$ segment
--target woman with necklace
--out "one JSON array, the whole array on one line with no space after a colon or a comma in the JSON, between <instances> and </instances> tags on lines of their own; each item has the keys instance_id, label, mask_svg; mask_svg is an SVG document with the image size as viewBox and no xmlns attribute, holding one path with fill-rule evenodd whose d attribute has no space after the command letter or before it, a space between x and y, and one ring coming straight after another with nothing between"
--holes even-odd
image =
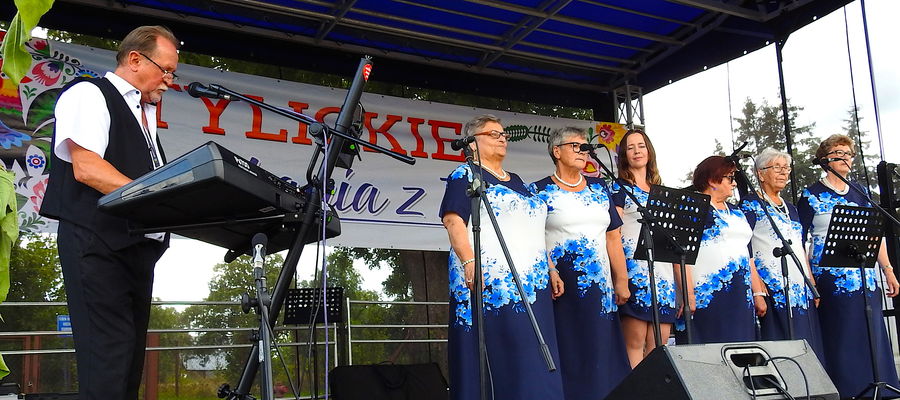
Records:
<instances>
[{"instance_id":1,"label":"woman with necklace","mask_svg":"<svg viewBox=\"0 0 900 400\"><path fill-rule=\"evenodd\" d=\"M476 138L470 146L474 151L475 171L466 164L460 165L449 175L440 210L442 221L448 233L451 248L449 262L450 315L448 345L449 370L451 385L450 395L452 399L475 399L480 397L478 336L470 301L475 277L475 257L470 220L473 211L481 214L482 298L483 302L485 343L491 380L487 398L543 400L563 399L562 382L559 371L549 372L535 341L531 323L512 276L510 265L505 258L487 212L493 213L503 234L515 267L526 291L524 301L528 301L556 364L559 365L552 299L564 291L558 273L550 271L544 241L544 229L548 205L531 193L518 175L503 170L503 162L507 154L508 136L497 117L482 114L466 124L463 135ZM487 185L484 191L491 204L491 210L486 210L482 202L475 211L467 194L469 183L478 176Z\"/></svg>"},{"instance_id":2,"label":"woman with necklace","mask_svg":"<svg viewBox=\"0 0 900 400\"><path fill-rule=\"evenodd\" d=\"M632 294L628 302L619 307L619 311L626 347L631 365L634 368L655 346L654 330L652 324L652 304L648 262L634 258L641 229L639 206L646 206L651 185L661 185L661 180L656 163L656 154L652 143L644 132L630 129L623 137L618 148L617 166L619 178L613 185L613 201L623 221L622 229L622 241L625 255L629 281L629 288ZM654 261L654 274L659 312L661 342L665 343L669 338L676 315L676 292L673 267L671 263ZM632 193L641 204L636 204L626 192Z\"/></svg>"},{"instance_id":3,"label":"woman with necklace","mask_svg":"<svg viewBox=\"0 0 900 400\"><path fill-rule=\"evenodd\" d=\"M713 343L751 341L756 340L755 316L761 317L765 315L767 307L765 301L759 294L765 291L751 258L749 248L753 231L740 208L725 202L732 195L735 187L734 176L736 169L734 163L721 156L711 156L700 163L693 173L693 185L701 192L710 196L710 211L695 264L688 267L688 295L696 302L696 310L693 315L693 343Z\"/></svg>"},{"instance_id":4,"label":"woman with necklace","mask_svg":"<svg viewBox=\"0 0 900 400\"><path fill-rule=\"evenodd\" d=\"M585 130L568 127L553 132L549 139L548 150L555 167L554 174L532 184L531 188L548 206L545 240L551 263L551 273L559 273L567 292L556 300L554 306L564 391L566 399L603 399L628 374L630 368L616 311L630 296L619 228L621 221L610 200L610 192L601 178L586 177L581 174L590 155L579 147L587 142Z\"/></svg>"},{"instance_id":5,"label":"woman with necklace","mask_svg":"<svg viewBox=\"0 0 900 400\"><path fill-rule=\"evenodd\" d=\"M805 239L807 234L811 237L810 252L810 263L821 297L818 309L824 348L825 368L843 398L857 395L873 381L872 363L867 334L863 295L868 295L872 309L873 338L878 347L878 367L881 381L896 387L900 387L882 314L882 292L877 282L879 273L878 269L866 268L864 285L857 264L841 268L819 267L832 211L835 205L870 206L865 197L852 189L830 170L824 178L805 189L798 204L798 209ZM851 170L852 160L856 153L854 141L849 136L837 134L825 139L816 150L816 158L820 160L831 159L827 164L846 180ZM883 243L877 258L886 278L888 297L895 297L898 293L898 284ZM864 190L859 184L851 182L856 188Z\"/></svg>"},{"instance_id":6,"label":"woman with necklace","mask_svg":"<svg viewBox=\"0 0 900 400\"><path fill-rule=\"evenodd\" d=\"M812 275L802 243L802 229L797 208L783 199L780 193L787 185L791 168L791 156L767 147L755 159L756 174L760 183L761 193L750 195L742 201L741 207L753 229L752 246L754 263L768 291L753 294L766 298L768 314L760 320L762 340L805 339L824 364L824 355L818 318L811 291L806 287L804 274L812 280ZM795 336L790 338L788 310L784 292L784 279L780 257L774 256L773 249L783 247L773 228L772 220L783 236L791 242L790 247L802 264L802 270L797 267L792 259L787 258L790 310ZM765 212L771 215L771 221Z\"/></svg>"}]
</instances>

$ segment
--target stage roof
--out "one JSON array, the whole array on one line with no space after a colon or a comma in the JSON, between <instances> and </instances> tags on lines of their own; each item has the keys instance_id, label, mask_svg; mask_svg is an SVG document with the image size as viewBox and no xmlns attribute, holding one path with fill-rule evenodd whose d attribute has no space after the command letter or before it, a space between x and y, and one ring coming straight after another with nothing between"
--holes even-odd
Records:
<instances>
[{"instance_id":1,"label":"stage roof","mask_svg":"<svg viewBox=\"0 0 900 400\"><path fill-rule=\"evenodd\" d=\"M593 108L600 118L611 113L610 90L626 82L643 87L644 93L762 47L845 5L849 0L509 0L215 0L207 1L123 0L57 0L49 13L42 18L40 26L120 40L133 27L144 24L163 24L171 27L184 43L183 50L349 76L361 54L375 57L373 79L401 84L531 102ZM6 15L13 16L12 1L1 7Z\"/></svg>"}]
</instances>

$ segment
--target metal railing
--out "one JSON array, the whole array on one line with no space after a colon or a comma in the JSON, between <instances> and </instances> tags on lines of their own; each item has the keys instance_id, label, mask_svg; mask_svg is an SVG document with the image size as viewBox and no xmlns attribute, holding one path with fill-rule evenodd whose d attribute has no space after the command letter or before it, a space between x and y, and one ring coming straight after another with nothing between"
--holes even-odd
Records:
<instances>
[{"instance_id":1,"label":"metal railing","mask_svg":"<svg viewBox=\"0 0 900 400\"><path fill-rule=\"evenodd\" d=\"M380 343L446 343L448 339L354 339L352 333L353 329L372 329L376 328L399 329L408 329L412 328L429 329L448 329L448 324L352 324L352 305L389 305L430 306L448 306L448 302L397 301L376 301L354 300L347 298L346 301L346 324L345 322L348 362L349 366L353 364L353 344Z\"/></svg>"}]
</instances>

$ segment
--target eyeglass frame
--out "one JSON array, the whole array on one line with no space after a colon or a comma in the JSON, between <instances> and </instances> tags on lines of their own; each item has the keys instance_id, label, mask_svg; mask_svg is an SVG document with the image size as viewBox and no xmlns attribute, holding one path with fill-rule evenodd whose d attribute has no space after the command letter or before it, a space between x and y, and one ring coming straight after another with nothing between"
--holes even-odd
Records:
<instances>
[{"instance_id":1,"label":"eyeglass frame","mask_svg":"<svg viewBox=\"0 0 900 400\"><path fill-rule=\"evenodd\" d=\"M171 82L175 82L179 80L179 76L172 71L166 69L161 66L151 58L142 52L137 52L142 56L152 63L154 65L163 73L163 80L166 80L166 76L169 75L171 76Z\"/></svg>"},{"instance_id":2,"label":"eyeglass frame","mask_svg":"<svg viewBox=\"0 0 900 400\"><path fill-rule=\"evenodd\" d=\"M587 151L581 151L580 147L582 144L586 144L587 143L573 142L568 142L564 143L561 143L554 146L556 147L560 147L566 145L571 145L572 147L573 152L578 153L582 153Z\"/></svg>"},{"instance_id":3,"label":"eyeglass frame","mask_svg":"<svg viewBox=\"0 0 900 400\"><path fill-rule=\"evenodd\" d=\"M722 177L723 181L726 177L727 178L733 183L735 182L736 176L737 175L734 174L730 175L723 175Z\"/></svg>"},{"instance_id":4,"label":"eyeglass frame","mask_svg":"<svg viewBox=\"0 0 900 400\"><path fill-rule=\"evenodd\" d=\"M826 155L830 155L834 154L842 158L845 156L849 156L849 158L854 158L856 155L856 153L852 151L846 151L839 149L835 150L833 150L826 153Z\"/></svg>"},{"instance_id":5,"label":"eyeglass frame","mask_svg":"<svg viewBox=\"0 0 900 400\"><path fill-rule=\"evenodd\" d=\"M774 172L779 173L785 173L783 172L789 173L794 169L789 165L784 166L772 165L773 166L768 166L761 168L758 170L763 171L769 169L773 169Z\"/></svg>"},{"instance_id":6,"label":"eyeglass frame","mask_svg":"<svg viewBox=\"0 0 900 400\"><path fill-rule=\"evenodd\" d=\"M472 136L483 136L487 135L494 139L498 139L502 136L507 139L509 139L510 135L511 134L505 131L489 130L491 131L486 131L473 134Z\"/></svg>"}]
</instances>

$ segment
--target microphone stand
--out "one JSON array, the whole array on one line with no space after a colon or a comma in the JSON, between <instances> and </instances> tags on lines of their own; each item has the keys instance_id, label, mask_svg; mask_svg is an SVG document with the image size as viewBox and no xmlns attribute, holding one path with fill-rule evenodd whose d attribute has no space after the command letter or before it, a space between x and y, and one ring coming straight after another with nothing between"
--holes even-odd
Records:
<instances>
[{"instance_id":1,"label":"microphone stand","mask_svg":"<svg viewBox=\"0 0 900 400\"><path fill-rule=\"evenodd\" d=\"M788 340L794 340L795 336L790 295L790 283L788 272L787 257L790 257L799 270L806 286L810 290L815 300L821 297L811 280L799 259L793 250L791 241L785 238L768 209L768 202L764 199L760 197L760 205L776 236L781 243L781 247L777 247L773 249L773 255L780 258L781 269L783 284L783 294L785 298L785 305L787 314L788 332ZM730 159L737 166L735 174L739 174L748 187L752 185L745 171L740 166L738 162L740 158L735 156ZM756 193L764 193L761 186Z\"/></svg>"},{"instance_id":2,"label":"microphone stand","mask_svg":"<svg viewBox=\"0 0 900 400\"><path fill-rule=\"evenodd\" d=\"M366 68L371 69L372 62L370 57L363 57L360 61L353 80L343 103L334 128L330 129L321 124L312 124L323 128L323 143L327 141L327 134L331 134L332 142L328 147L323 166L319 169L316 182L329 182L345 140L367 146L411 165L416 161L411 157L396 153L377 145L364 141L346 133L351 125L354 112L361 96L368 73L364 73ZM301 213L302 219L277 279L272 293L269 323L274 326L286 297L304 246L305 238L314 225L316 216L321 214L321 203L325 193L321 192L319 184L311 184L310 196ZM217 397L238 400L252 399L249 392L260 363L260 349L257 342L252 347L236 388L232 391L228 384L222 384L217 393ZM269 105L225 88L217 86L217 90L302 123L310 123L308 116ZM321 145L318 145L312 163L316 162Z\"/></svg>"},{"instance_id":3,"label":"microphone stand","mask_svg":"<svg viewBox=\"0 0 900 400\"><path fill-rule=\"evenodd\" d=\"M623 187L623 192L634 202L641 217L638 221L643 227L641 231L647 252L647 259L649 275L651 296L651 316L655 339L655 347L660 347L662 343L660 325L654 262L654 246L650 230L653 226L654 217L650 214L645 205L642 205L635 195L629 190L625 190L624 185L628 183L619 178L615 178L610 169L600 160L596 154L595 149L591 147L588 153L601 167L607 175L612 178ZM685 295L686 322L690 316L689 306L687 308L687 296ZM682 280L686 287L686 281L684 278L684 267L682 267ZM688 330L688 337L690 337L690 330ZM682 291L686 294L686 290Z\"/></svg>"},{"instance_id":4,"label":"microphone stand","mask_svg":"<svg viewBox=\"0 0 900 400\"><path fill-rule=\"evenodd\" d=\"M246 293L242 294L241 304L244 314L249 313L251 309L255 309L259 317L259 330L254 337L261 349L259 360L262 368L261 389L261 396L263 400L274 400L273 367L271 350L272 346L272 331L269 319L269 309L271 302L266 283L266 278L263 271L264 259L266 248L266 235L258 232L253 239L253 267L256 293L257 298L252 298Z\"/></svg>"},{"instance_id":5,"label":"microphone stand","mask_svg":"<svg viewBox=\"0 0 900 400\"><path fill-rule=\"evenodd\" d=\"M467 190L467 194L471 201L471 219L473 235L473 246L475 261L473 283L474 288L470 297L477 327L479 359L480 383L480 399L486 400L489 387L487 352L484 335L484 321L482 305L483 299L482 287L483 281L481 251L481 208L479 203L483 204L510 269L520 297L523 303L539 345L539 350L547 365L548 371L552 372L556 370L552 356L538 325L527 297L519 275L516 269L488 198L485 192L486 187L483 178L482 169L474 164L474 152L470 146L463 146L463 152L473 177Z\"/></svg>"}]
</instances>

